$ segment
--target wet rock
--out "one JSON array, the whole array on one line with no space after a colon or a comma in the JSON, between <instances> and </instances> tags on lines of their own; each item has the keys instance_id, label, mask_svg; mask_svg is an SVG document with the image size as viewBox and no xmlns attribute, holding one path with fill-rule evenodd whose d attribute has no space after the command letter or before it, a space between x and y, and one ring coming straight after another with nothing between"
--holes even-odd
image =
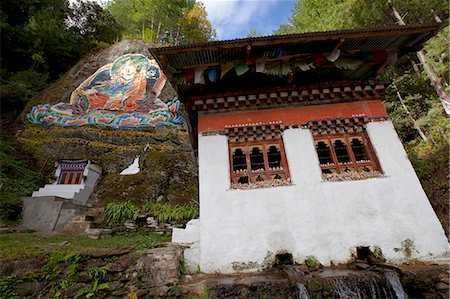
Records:
<instances>
[{"instance_id":1,"label":"wet rock","mask_svg":"<svg viewBox=\"0 0 450 299\"><path fill-rule=\"evenodd\" d=\"M135 266L135 268L141 277L141 281L151 288L157 288L151 294L155 296L160 296L158 287L169 286L169 287L174 285L178 282L179 274L179 265L182 254L180 250L176 248L167 247L163 248L158 248L145 251L145 256L139 258Z\"/></svg>"}]
</instances>

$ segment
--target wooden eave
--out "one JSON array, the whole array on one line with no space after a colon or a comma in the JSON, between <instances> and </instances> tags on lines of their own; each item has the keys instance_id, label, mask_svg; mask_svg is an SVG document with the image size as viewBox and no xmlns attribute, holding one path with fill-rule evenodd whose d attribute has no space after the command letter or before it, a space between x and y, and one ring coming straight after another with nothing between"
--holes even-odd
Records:
<instances>
[{"instance_id":1,"label":"wooden eave","mask_svg":"<svg viewBox=\"0 0 450 299\"><path fill-rule=\"evenodd\" d=\"M197 112L210 110L231 111L228 107L221 106L217 99L229 93L236 99L233 103L235 109L255 109L257 101L248 97L254 93L258 98L260 93L252 92L266 89L268 97L274 99L276 103L289 106L296 101L301 105L324 100L334 102L334 96L344 101L359 98L378 98L381 90L373 87L365 91L353 90L334 93L325 91L329 88L319 86L318 93L311 86L315 83L324 85L347 81L354 82L360 81L367 82L375 79L388 63L364 63L354 70L344 72L328 62L312 71L295 73L293 83L288 83L286 77L282 78L273 75L250 72L240 76L225 76L216 83L204 84L180 84L170 69L180 71L201 66L212 66L245 59L249 48L253 59L263 58L267 61L311 58L313 54L329 52L337 48L345 55L357 55L361 52L384 50L397 53L398 57L410 52L419 50L427 40L434 36L442 28L441 24L425 25L394 26L381 28L357 29L259 37L220 41L214 41L206 43L155 48L149 49L153 57L158 63L179 95L180 101L185 104L189 128L194 148L196 148ZM297 97L296 94L304 92L309 92L306 96ZM282 49L276 57L270 56L278 49ZM265 103L267 107L272 106L273 101ZM363 88L371 84L364 84Z\"/></svg>"}]
</instances>

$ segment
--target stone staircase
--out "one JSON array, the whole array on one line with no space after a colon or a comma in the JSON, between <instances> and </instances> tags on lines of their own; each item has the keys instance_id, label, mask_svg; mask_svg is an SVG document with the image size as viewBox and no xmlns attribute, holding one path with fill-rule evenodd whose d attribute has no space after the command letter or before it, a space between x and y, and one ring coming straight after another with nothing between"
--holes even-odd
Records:
<instances>
[{"instance_id":1,"label":"stone staircase","mask_svg":"<svg viewBox=\"0 0 450 299\"><path fill-rule=\"evenodd\" d=\"M64 233L73 234L83 234L88 231L92 229L98 229L103 222L105 218L105 214L104 207L91 207L89 208L85 208L83 212L75 216L62 227L59 231Z\"/></svg>"}]
</instances>

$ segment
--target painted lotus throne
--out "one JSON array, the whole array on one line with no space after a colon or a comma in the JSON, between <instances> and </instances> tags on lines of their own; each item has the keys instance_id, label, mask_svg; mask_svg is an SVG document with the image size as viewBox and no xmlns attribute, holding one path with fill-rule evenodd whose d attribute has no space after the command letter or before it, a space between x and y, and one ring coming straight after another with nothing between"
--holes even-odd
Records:
<instances>
[{"instance_id":1,"label":"painted lotus throne","mask_svg":"<svg viewBox=\"0 0 450 299\"><path fill-rule=\"evenodd\" d=\"M166 82L166 77L160 70L156 62L141 54L127 54L117 58L114 62L104 66L99 69L72 92L69 103L59 103L52 106L48 104L33 107L27 118L34 123L66 125L66 126L75 125L97 124L116 127L127 126L150 126L160 124L169 124L181 122L182 117L178 113L179 103L177 97L167 104L158 98Z\"/></svg>"}]
</instances>

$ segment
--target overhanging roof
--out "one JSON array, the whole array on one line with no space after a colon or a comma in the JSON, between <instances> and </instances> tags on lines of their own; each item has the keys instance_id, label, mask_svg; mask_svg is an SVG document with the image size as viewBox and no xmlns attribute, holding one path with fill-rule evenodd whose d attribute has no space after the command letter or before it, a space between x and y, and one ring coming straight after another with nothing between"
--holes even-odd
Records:
<instances>
[{"instance_id":1,"label":"overhanging roof","mask_svg":"<svg viewBox=\"0 0 450 299\"><path fill-rule=\"evenodd\" d=\"M175 80L174 70L181 72L185 69L196 67L205 67L219 65L231 61L245 60L250 45L250 55L253 59L282 59L305 58L316 53L330 52L337 48L345 55L357 55L357 53L374 51L379 49L394 50L400 56L406 53L419 50L427 40L436 34L440 29L440 24L428 25L393 26L381 28L357 29L270 36L219 41L196 44L164 47L149 49L153 56L158 62L181 98L193 96L193 86ZM338 70L329 64L304 74L294 84L317 82L317 81L326 82L333 79L342 80L366 80L375 77L385 65L368 63L350 71ZM285 81L273 76L264 76L257 74L250 76L246 75L234 80L226 77L217 84L212 89L207 86L195 86L195 92L206 94L216 90L230 90L237 82L256 81L264 87L272 81L274 86L278 86ZM274 58L274 51L278 51L277 56Z\"/></svg>"},{"instance_id":2,"label":"overhanging roof","mask_svg":"<svg viewBox=\"0 0 450 299\"><path fill-rule=\"evenodd\" d=\"M185 104L187 121L194 148L196 148L197 124L198 111L216 107L227 110L227 103L235 110L246 109L252 105L252 101L267 98L276 105L277 101L311 100L326 99L330 90L345 98L347 88L358 99L357 88L364 90L362 98L366 97L366 89L376 91L373 97L378 98L377 80L371 81L389 64L394 62L393 57L397 58L407 53L420 50L425 42L440 31L442 24L424 25L394 26L381 28L357 29L270 36L209 42L205 43L154 48L149 49L177 92L181 101ZM236 68L218 76L216 81L210 81L206 73L212 68L223 70L225 65L233 62L235 66L238 61L245 62L249 70L239 75ZM286 63L292 66L288 75L257 71L256 61L264 60L267 65L279 63L281 67ZM193 68L207 69L203 74L206 80L201 84L182 79L189 69L192 73ZM325 54L336 51L337 48L340 52L338 60L324 60ZM351 68L343 67L342 60L358 60L362 62ZM383 59L361 59L381 51L386 54ZM299 67L299 61L315 64L310 68ZM323 63L317 64L314 59L322 54ZM298 105L310 105L300 101ZM238 104L242 101L243 105Z\"/></svg>"}]
</instances>

